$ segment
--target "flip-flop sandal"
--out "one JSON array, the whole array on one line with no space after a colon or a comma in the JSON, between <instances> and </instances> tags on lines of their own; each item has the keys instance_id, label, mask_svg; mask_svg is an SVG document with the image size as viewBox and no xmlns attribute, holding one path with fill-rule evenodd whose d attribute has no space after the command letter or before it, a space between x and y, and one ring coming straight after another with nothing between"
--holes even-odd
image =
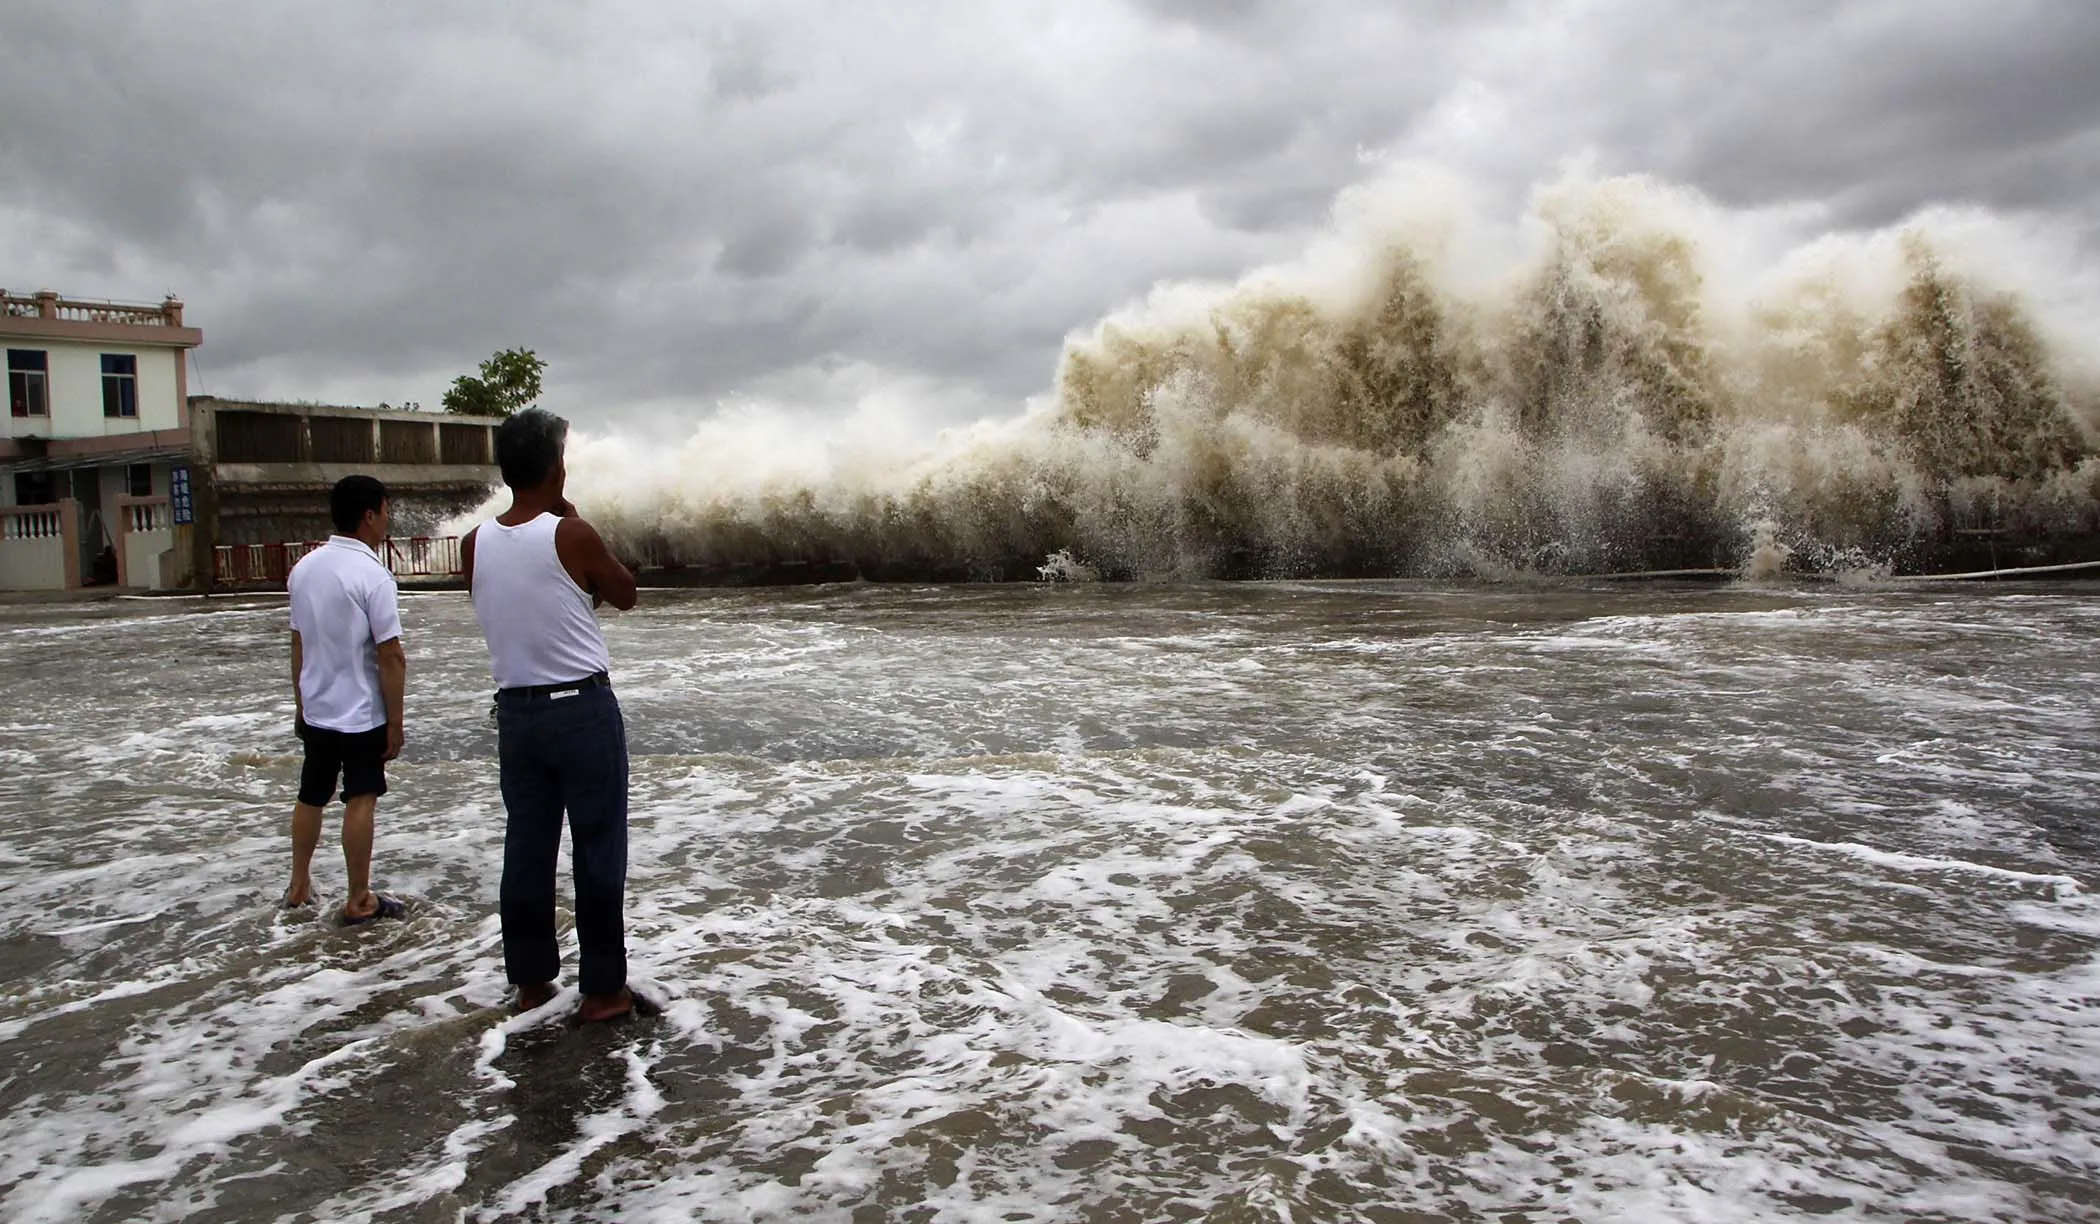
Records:
<instances>
[{"instance_id":1,"label":"flip-flop sandal","mask_svg":"<svg viewBox=\"0 0 2100 1224\"><path fill-rule=\"evenodd\" d=\"M341 917L344 926L362 925L379 919L397 919L403 917L406 911L405 903L395 898L383 895L376 895L376 905L372 913L359 917L353 917L346 914Z\"/></svg>"}]
</instances>

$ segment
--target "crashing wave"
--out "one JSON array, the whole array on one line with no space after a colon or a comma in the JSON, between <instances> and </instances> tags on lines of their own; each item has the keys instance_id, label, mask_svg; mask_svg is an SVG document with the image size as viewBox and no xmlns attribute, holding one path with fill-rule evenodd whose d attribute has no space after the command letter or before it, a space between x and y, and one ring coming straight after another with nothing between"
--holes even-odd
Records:
<instances>
[{"instance_id":1,"label":"crashing wave","mask_svg":"<svg viewBox=\"0 0 2100 1224\"><path fill-rule=\"evenodd\" d=\"M1899 569L1931 565L1982 538L2008 551L2091 537L2100 525L2100 379L2067 356L2072 325L2045 317L2010 269L2011 223L1977 214L1926 213L1886 233L1822 239L1744 275L1747 220L1686 191L1643 178L1571 179L1537 190L1520 225L1494 227L1451 181L1420 175L1344 193L1332 234L1302 260L1223 286L1170 285L1067 342L1051 398L1013 420L953 435L909 458L817 455L790 430L712 422L681 450L650 455L619 439L580 439L571 460L574 488L615 543L668 564L699 567L805 564L984 577L1032 577L1049 556L1081 557L1101 577L1332 576L1574 573L1703 566L1769 571Z\"/></svg>"}]
</instances>

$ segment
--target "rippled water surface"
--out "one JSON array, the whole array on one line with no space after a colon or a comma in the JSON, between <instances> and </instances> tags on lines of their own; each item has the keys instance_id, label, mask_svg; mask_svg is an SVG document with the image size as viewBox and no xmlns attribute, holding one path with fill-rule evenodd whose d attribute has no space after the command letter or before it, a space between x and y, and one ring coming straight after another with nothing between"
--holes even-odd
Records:
<instances>
[{"instance_id":1,"label":"rippled water surface","mask_svg":"<svg viewBox=\"0 0 2100 1224\"><path fill-rule=\"evenodd\" d=\"M380 810L377 880L412 902L408 921L356 929L278 913L296 768L281 600L0 607L0 1217L22 1220L1466 1220L2091 1220L2100 1197L2099 604L2090 588L1887 590L1471 588L1338 584L646 592L643 609L606 620L635 759L629 913L632 962L664 1014L602 1029L506 1014L494 906L501 833L483 651L462 596L408 597L410 745ZM326 902L343 897L333 811L317 869Z\"/></svg>"}]
</instances>

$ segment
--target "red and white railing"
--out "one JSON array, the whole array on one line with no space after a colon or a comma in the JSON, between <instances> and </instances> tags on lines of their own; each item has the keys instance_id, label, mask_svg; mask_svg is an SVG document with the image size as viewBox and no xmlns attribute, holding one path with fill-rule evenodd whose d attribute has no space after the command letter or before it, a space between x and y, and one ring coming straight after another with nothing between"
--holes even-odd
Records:
<instances>
[{"instance_id":1,"label":"red and white railing","mask_svg":"<svg viewBox=\"0 0 2100 1224\"><path fill-rule=\"evenodd\" d=\"M440 537L413 537L387 540L384 559L394 575L420 577L461 575L463 571L459 536Z\"/></svg>"},{"instance_id":2,"label":"red and white railing","mask_svg":"<svg viewBox=\"0 0 2100 1224\"><path fill-rule=\"evenodd\" d=\"M225 586L254 585L284 586L291 568L305 555L324 544L320 541L294 541L267 544L221 545L214 547L214 583ZM451 577L463 574L458 536L386 539L378 554L397 577Z\"/></svg>"}]
</instances>

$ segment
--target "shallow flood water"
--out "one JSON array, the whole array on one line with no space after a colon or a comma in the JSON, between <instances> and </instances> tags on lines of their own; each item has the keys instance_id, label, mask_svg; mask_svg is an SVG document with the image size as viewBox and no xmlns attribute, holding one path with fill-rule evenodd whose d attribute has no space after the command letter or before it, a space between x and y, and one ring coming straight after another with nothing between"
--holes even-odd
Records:
<instances>
[{"instance_id":1,"label":"shallow flood water","mask_svg":"<svg viewBox=\"0 0 2100 1224\"><path fill-rule=\"evenodd\" d=\"M1475 587L1343 582L1177 586L842 587L746 592L645 592L641 610L605 618L633 753L630 960L663 1015L595 1029L506 1014L494 903L502 833L484 654L463 596L408 596L409 746L380 809L376 880L412 904L407 921L354 929L279 911L297 769L282 600L168 600L0 607L0 1216L20 1220L1466 1220L2090 1220L2100 1199L2099 602L2086 586L1966 589ZM334 808L316 869L325 907L343 899Z\"/></svg>"}]
</instances>

